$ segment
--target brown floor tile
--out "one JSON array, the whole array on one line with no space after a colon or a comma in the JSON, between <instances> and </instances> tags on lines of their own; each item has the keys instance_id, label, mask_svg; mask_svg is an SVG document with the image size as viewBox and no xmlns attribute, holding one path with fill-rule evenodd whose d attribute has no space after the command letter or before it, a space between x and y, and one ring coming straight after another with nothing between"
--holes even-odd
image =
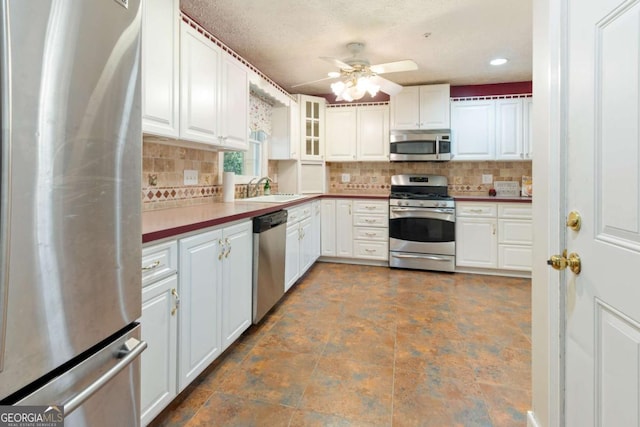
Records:
<instances>
[{"instance_id":1,"label":"brown floor tile","mask_svg":"<svg viewBox=\"0 0 640 427\"><path fill-rule=\"evenodd\" d=\"M232 376L228 376L219 387L218 391L225 393L252 399L294 407L298 405L304 390L319 359L319 355L291 352L261 348L254 348L239 366Z\"/></svg>"},{"instance_id":2,"label":"brown floor tile","mask_svg":"<svg viewBox=\"0 0 640 427\"><path fill-rule=\"evenodd\" d=\"M288 427L294 409L280 405L250 400L235 396L218 393L214 393L211 397L191 420L187 425L189 427L214 427L218 426L249 427L255 426L284 427Z\"/></svg>"},{"instance_id":3,"label":"brown floor tile","mask_svg":"<svg viewBox=\"0 0 640 427\"><path fill-rule=\"evenodd\" d=\"M531 402L531 341L530 280L467 274L455 274L324 263L316 263L257 327L253 326L153 422L152 426L394 426L524 426L526 412Z\"/></svg>"},{"instance_id":4,"label":"brown floor tile","mask_svg":"<svg viewBox=\"0 0 640 427\"><path fill-rule=\"evenodd\" d=\"M170 405L149 424L149 427L176 427L186 425L204 403L208 400L212 393L211 391L205 388L188 385L185 389Z\"/></svg>"},{"instance_id":5,"label":"brown floor tile","mask_svg":"<svg viewBox=\"0 0 640 427\"><path fill-rule=\"evenodd\" d=\"M330 357L322 357L315 371L300 403L300 409L335 415L353 420L368 422L378 425L388 425L391 419L393 371L391 366L379 366L366 364L351 360L341 360Z\"/></svg>"},{"instance_id":6,"label":"brown floor tile","mask_svg":"<svg viewBox=\"0 0 640 427\"><path fill-rule=\"evenodd\" d=\"M479 385L482 391L488 407L489 413L495 427L512 427L521 426L523 427L527 425L526 414L530 408L531 398L530 390L514 389L482 383Z\"/></svg>"}]
</instances>

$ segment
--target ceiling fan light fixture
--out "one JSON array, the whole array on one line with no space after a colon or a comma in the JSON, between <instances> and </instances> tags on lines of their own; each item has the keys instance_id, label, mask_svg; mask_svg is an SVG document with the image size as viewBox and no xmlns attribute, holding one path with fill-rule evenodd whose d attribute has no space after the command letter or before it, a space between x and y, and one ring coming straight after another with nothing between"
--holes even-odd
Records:
<instances>
[{"instance_id":1,"label":"ceiling fan light fixture","mask_svg":"<svg viewBox=\"0 0 640 427\"><path fill-rule=\"evenodd\" d=\"M337 78L341 76L341 73L336 71L333 71L328 73L328 77L333 78Z\"/></svg>"}]
</instances>

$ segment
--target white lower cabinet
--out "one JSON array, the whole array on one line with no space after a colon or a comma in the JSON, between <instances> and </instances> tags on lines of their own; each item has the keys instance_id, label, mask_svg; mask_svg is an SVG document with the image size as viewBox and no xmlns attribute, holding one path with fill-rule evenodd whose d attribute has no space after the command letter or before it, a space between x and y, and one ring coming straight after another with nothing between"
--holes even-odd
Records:
<instances>
[{"instance_id":1,"label":"white lower cabinet","mask_svg":"<svg viewBox=\"0 0 640 427\"><path fill-rule=\"evenodd\" d=\"M319 251L319 229L315 230L319 225L319 211L319 205L315 205L316 201L287 209L288 214L286 238L285 275L285 292L289 290L302 275L311 267L318 257Z\"/></svg>"},{"instance_id":2,"label":"white lower cabinet","mask_svg":"<svg viewBox=\"0 0 640 427\"><path fill-rule=\"evenodd\" d=\"M181 302L179 312L179 371L178 386L180 392L191 382L222 352L221 337L221 309L222 258L224 251L222 236L222 230L218 229L182 239L179 243L180 261L179 265L180 275Z\"/></svg>"},{"instance_id":3,"label":"white lower cabinet","mask_svg":"<svg viewBox=\"0 0 640 427\"><path fill-rule=\"evenodd\" d=\"M142 290L142 315L140 320L142 327L142 340L146 342L148 346L141 356L141 425L146 425L156 416L173 400L177 393L176 385L177 331L176 299L177 291L177 276L174 269L170 276L147 285Z\"/></svg>"},{"instance_id":4,"label":"white lower cabinet","mask_svg":"<svg viewBox=\"0 0 640 427\"><path fill-rule=\"evenodd\" d=\"M181 303L179 313L179 366L178 385L180 392L194 379L234 340L251 324L251 279L252 229L250 220L179 240Z\"/></svg>"},{"instance_id":5,"label":"white lower cabinet","mask_svg":"<svg viewBox=\"0 0 640 427\"><path fill-rule=\"evenodd\" d=\"M523 271L531 271L532 257L532 238L533 234L532 223L531 205L527 203L495 203L473 202L458 202L456 206L456 265L460 267L468 267L492 269Z\"/></svg>"},{"instance_id":6,"label":"white lower cabinet","mask_svg":"<svg viewBox=\"0 0 640 427\"><path fill-rule=\"evenodd\" d=\"M497 268L497 218L477 218L457 217L456 222L456 265L461 266L487 268Z\"/></svg>"},{"instance_id":7,"label":"white lower cabinet","mask_svg":"<svg viewBox=\"0 0 640 427\"><path fill-rule=\"evenodd\" d=\"M388 261L388 202L380 200L354 199L322 199L321 255L327 257L350 258L354 259Z\"/></svg>"},{"instance_id":8,"label":"white lower cabinet","mask_svg":"<svg viewBox=\"0 0 640 427\"><path fill-rule=\"evenodd\" d=\"M149 345L141 356L141 424L146 425L172 401L177 394L176 382L177 376L177 313L178 303L177 254L177 241L170 242L143 248L142 262L143 277L142 300L142 315L140 320L142 331L141 338Z\"/></svg>"},{"instance_id":9,"label":"white lower cabinet","mask_svg":"<svg viewBox=\"0 0 640 427\"><path fill-rule=\"evenodd\" d=\"M251 256L253 243L252 228L252 222L248 221L232 226L223 229L223 237L226 248L222 263L222 351L230 345L252 324L252 271L253 265Z\"/></svg>"}]
</instances>

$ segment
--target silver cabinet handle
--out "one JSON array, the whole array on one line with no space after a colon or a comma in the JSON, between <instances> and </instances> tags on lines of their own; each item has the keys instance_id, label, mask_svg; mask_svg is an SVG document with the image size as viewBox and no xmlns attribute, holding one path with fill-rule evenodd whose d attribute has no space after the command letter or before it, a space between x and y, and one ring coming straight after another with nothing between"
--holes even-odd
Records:
<instances>
[{"instance_id":1,"label":"silver cabinet handle","mask_svg":"<svg viewBox=\"0 0 640 427\"><path fill-rule=\"evenodd\" d=\"M161 262L160 260L156 260L156 261L149 265L144 267L142 267L142 271L148 271L153 270L160 266Z\"/></svg>"},{"instance_id":2,"label":"silver cabinet handle","mask_svg":"<svg viewBox=\"0 0 640 427\"><path fill-rule=\"evenodd\" d=\"M123 370L131 363L146 349L147 345L146 341L140 341L134 338L130 338L123 346L121 350L114 356L118 358L122 359L94 382L81 391L76 395L63 404L65 417L75 410ZM130 349L130 345L136 346Z\"/></svg>"},{"instance_id":3,"label":"silver cabinet handle","mask_svg":"<svg viewBox=\"0 0 640 427\"><path fill-rule=\"evenodd\" d=\"M376 251L375 249L365 248L365 251L368 253L375 253Z\"/></svg>"},{"instance_id":4,"label":"silver cabinet handle","mask_svg":"<svg viewBox=\"0 0 640 427\"><path fill-rule=\"evenodd\" d=\"M231 252L231 243L228 238L225 238L225 244L227 248L225 254L225 258L229 258L228 257Z\"/></svg>"},{"instance_id":5,"label":"silver cabinet handle","mask_svg":"<svg viewBox=\"0 0 640 427\"><path fill-rule=\"evenodd\" d=\"M222 259L224 255L225 250L224 243L222 239L219 239L218 243L221 249L221 250L218 256L218 260L222 260Z\"/></svg>"},{"instance_id":6,"label":"silver cabinet handle","mask_svg":"<svg viewBox=\"0 0 640 427\"><path fill-rule=\"evenodd\" d=\"M365 222L370 223L376 223L376 220L374 219L367 218L366 217Z\"/></svg>"},{"instance_id":7,"label":"silver cabinet handle","mask_svg":"<svg viewBox=\"0 0 640 427\"><path fill-rule=\"evenodd\" d=\"M172 308L171 313L172 316L175 315L179 307L180 303L180 297L175 287L171 290L171 294L174 296L175 300L175 306Z\"/></svg>"},{"instance_id":8,"label":"silver cabinet handle","mask_svg":"<svg viewBox=\"0 0 640 427\"><path fill-rule=\"evenodd\" d=\"M365 209L371 210L375 210L376 208L376 206L372 206L369 205L365 206Z\"/></svg>"},{"instance_id":9,"label":"silver cabinet handle","mask_svg":"<svg viewBox=\"0 0 640 427\"><path fill-rule=\"evenodd\" d=\"M376 233L374 233L366 232L365 235L369 237L373 237L376 236Z\"/></svg>"},{"instance_id":10,"label":"silver cabinet handle","mask_svg":"<svg viewBox=\"0 0 640 427\"><path fill-rule=\"evenodd\" d=\"M469 209L469 212L476 213L483 213L483 210L481 209Z\"/></svg>"}]
</instances>

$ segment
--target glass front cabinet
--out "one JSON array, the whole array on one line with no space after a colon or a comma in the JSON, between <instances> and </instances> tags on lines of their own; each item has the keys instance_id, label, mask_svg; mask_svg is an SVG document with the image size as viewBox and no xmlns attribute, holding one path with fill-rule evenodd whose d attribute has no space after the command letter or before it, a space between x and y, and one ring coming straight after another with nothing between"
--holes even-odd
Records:
<instances>
[{"instance_id":1,"label":"glass front cabinet","mask_svg":"<svg viewBox=\"0 0 640 427\"><path fill-rule=\"evenodd\" d=\"M298 95L298 101L300 106L301 118L301 160L315 160L322 161L324 158L324 118L326 101L324 98L304 95Z\"/></svg>"}]
</instances>

